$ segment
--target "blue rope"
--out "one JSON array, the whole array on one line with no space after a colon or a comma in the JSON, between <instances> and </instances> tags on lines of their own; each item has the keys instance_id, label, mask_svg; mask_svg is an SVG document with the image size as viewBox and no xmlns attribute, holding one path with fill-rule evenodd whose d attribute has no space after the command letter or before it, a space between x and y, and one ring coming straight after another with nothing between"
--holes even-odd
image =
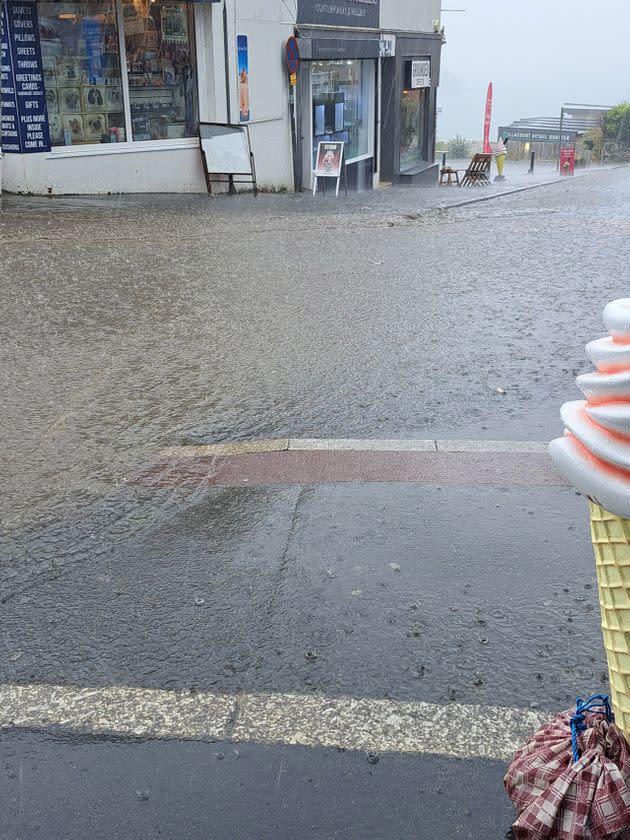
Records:
<instances>
[{"instance_id":1,"label":"blue rope","mask_svg":"<svg viewBox=\"0 0 630 840\"><path fill-rule=\"evenodd\" d=\"M583 701L579 698L576 699L576 710L570 720L572 739L572 752L573 762L577 763L580 759L578 740L578 734L586 730L585 715L588 712L605 715L607 723L613 722L614 718L610 705L608 695L599 694L591 696L588 700Z\"/></svg>"}]
</instances>

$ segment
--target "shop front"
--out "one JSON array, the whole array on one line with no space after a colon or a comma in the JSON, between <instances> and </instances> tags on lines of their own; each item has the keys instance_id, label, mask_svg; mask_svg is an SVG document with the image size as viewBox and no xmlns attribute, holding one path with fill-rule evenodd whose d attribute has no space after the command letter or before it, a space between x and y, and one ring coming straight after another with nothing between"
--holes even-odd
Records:
<instances>
[{"instance_id":1,"label":"shop front","mask_svg":"<svg viewBox=\"0 0 630 840\"><path fill-rule=\"evenodd\" d=\"M302 81L305 88L307 107L303 110L305 124L305 157L308 169L307 176L314 168L319 142L344 142L344 154L349 185L360 189L371 188L373 174L375 170L375 123L377 66L374 57L328 58L321 57L306 62ZM337 48L333 42L333 48L320 40L311 45L317 57L336 52L348 55L364 54L370 52L370 46L352 50L345 47Z\"/></svg>"},{"instance_id":2,"label":"shop front","mask_svg":"<svg viewBox=\"0 0 630 840\"><path fill-rule=\"evenodd\" d=\"M299 0L297 7L297 20L302 61L299 80L300 132L303 142L301 151L303 187L311 187L318 144L322 142L343 142L348 185L352 188L371 189L376 171L377 145L375 131L378 108L378 63L380 52L379 28L380 0L341 0L335 3L323 3L312 0Z\"/></svg>"},{"instance_id":3,"label":"shop front","mask_svg":"<svg viewBox=\"0 0 630 840\"><path fill-rule=\"evenodd\" d=\"M241 0L0 0L4 21L2 42L2 186L6 191L52 195L146 192L205 192L206 186L198 140L198 123L214 122L247 125L261 189L311 189L318 143L343 143L349 189L370 189L382 181L420 180L430 176L435 134L435 109L442 39L439 29L439 0L295 0L291 4ZM288 36L296 36L301 62L291 86L284 57Z\"/></svg>"},{"instance_id":4,"label":"shop front","mask_svg":"<svg viewBox=\"0 0 630 840\"><path fill-rule=\"evenodd\" d=\"M441 36L424 35L419 37L398 36L396 40L396 55L382 60L382 134L381 179L397 183L434 184L437 180L437 168L434 162L436 105L441 44Z\"/></svg>"},{"instance_id":5,"label":"shop front","mask_svg":"<svg viewBox=\"0 0 630 840\"><path fill-rule=\"evenodd\" d=\"M164 0L59 0L44 2L8 0L3 2L2 111L3 187L17 192L54 193L112 192L142 190L200 189L204 185L198 156L199 88L195 15L202 4Z\"/></svg>"},{"instance_id":6,"label":"shop front","mask_svg":"<svg viewBox=\"0 0 630 840\"><path fill-rule=\"evenodd\" d=\"M297 5L300 52L303 59L300 72L299 92L303 187L308 188L313 184L313 169L319 142L343 141L349 188L369 189L383 182L431 183L437 181L437 170L434 166L436 96L443 39L439 27L432 24L433 31L412 32L399 30L395 24L422 27L431 13L425 4L402 2L381 4L381 0L338 0L334 3L323 3L316 0L299 0ZM383 29L383 21L394 24L391 28Z\"/></svg>"}]
</instances>

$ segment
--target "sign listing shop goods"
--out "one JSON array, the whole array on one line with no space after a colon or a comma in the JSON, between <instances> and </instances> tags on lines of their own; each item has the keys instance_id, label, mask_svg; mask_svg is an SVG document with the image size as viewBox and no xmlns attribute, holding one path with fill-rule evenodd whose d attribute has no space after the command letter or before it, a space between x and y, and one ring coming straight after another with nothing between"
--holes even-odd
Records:
<instances>
[{"instance_id":1,"label":"sign listing shop goods","mask_svg":"<svg viewBox=\"0 0 630 840\"><path fill-rule=\"evenodd\" d=\"M19 0L8 0L2 3L2 36L0 40L0 82L2 101L2 150L6 153L30 153L50 151L50 142L47 109L36 3Z\"/></svg>"},{"instance_id":2,"label":"sign listing shop goods","mask_svg":"<svg viewBox=\"0 0 630 840\"><path fill-rule=\"evenodd\" d=\"M380 23L380 0L298 0L298 24L308 24L368 28L378 28Z\"/></svg>"}]
</instances>

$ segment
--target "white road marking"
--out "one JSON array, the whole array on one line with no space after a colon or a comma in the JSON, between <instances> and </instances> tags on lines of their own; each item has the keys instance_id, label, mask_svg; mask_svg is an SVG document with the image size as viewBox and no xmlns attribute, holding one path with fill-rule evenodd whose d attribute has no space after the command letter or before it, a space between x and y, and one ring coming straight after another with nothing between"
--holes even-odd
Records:
<instances>
[{"instance_id":1,"label":"white road marking","mask_svg":"<svg viewBox=\"0 0 630 840\"><path fill-rule=\"evenodd\" d=\"M228 442L195 446L168 447L162 450L161 456L167 458L185 458L240 455L256 453L287 451L352 451L389 452L452 452L497 453L547 453L548 443L535 441L453 440L419 439L316 439L282 438L281 439Z\"/></svg>"},{"instance_id":2,"label":"white road marking","mask_svg":"<svg viewBox=\"0 0 630 840\"><path fill-rule=\"evenodd\" d=\"M0 684L0 729L23 728L60 731L75 734L107 734L130 737L224 741L339 748L384 753L429 754L465 758L481 757L506 761L548 717L544 714L527 709L458 704L443 705L364 698L360 699L279 693L226 695L205 692L171 691L125 687L84 688L53 685L22 685Z\"/></svg>"},{"instance_id":3,"label":"white road marking","mask_svg":"<svg viewBox=\"0 0 630 840\"><path fill-rule=\"evenodd\" d=\"M260 440L225 442L205 445L196 445L164 448L160 453L161 457L176 458L190 458L217 455L234 455L249 454L259 452L267 452L286 451L289 446L289 438L284 439Z\"/></svg>"},{"instance_id":4,"label":"white road marking","mask_svg":"<svg viewBox=\"0 0 630 840\"><path fill-rule=\"evenodd\" d=\"M375 452L379 451L404 452L436 452L436 442L432 440L414 439L289 439L289 451L370 451Z\"/></svg>"}]
</instances>

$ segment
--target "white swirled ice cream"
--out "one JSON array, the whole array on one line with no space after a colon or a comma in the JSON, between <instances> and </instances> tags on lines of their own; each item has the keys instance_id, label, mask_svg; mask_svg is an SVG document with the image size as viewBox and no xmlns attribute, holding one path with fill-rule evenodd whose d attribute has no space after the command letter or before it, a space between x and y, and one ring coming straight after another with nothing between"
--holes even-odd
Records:
<instances>
[{"instance_id":1,"label":"white swirled ice cream","mask_svg":"<svg viewBox=\"0 0 630 840\"><path fill-rule=\"evenodd\" d=\"M613 301L606 306L603 313L604 322L610 334L589 343L585 351L597 370L577 377L576 383L587 399L565 403L561 408L561 417L565 426L565 436L551 442L550 451L559 469L575 487L606 510L620 517L630 519L630 298Z\"/></svg>"}]
</instances>

